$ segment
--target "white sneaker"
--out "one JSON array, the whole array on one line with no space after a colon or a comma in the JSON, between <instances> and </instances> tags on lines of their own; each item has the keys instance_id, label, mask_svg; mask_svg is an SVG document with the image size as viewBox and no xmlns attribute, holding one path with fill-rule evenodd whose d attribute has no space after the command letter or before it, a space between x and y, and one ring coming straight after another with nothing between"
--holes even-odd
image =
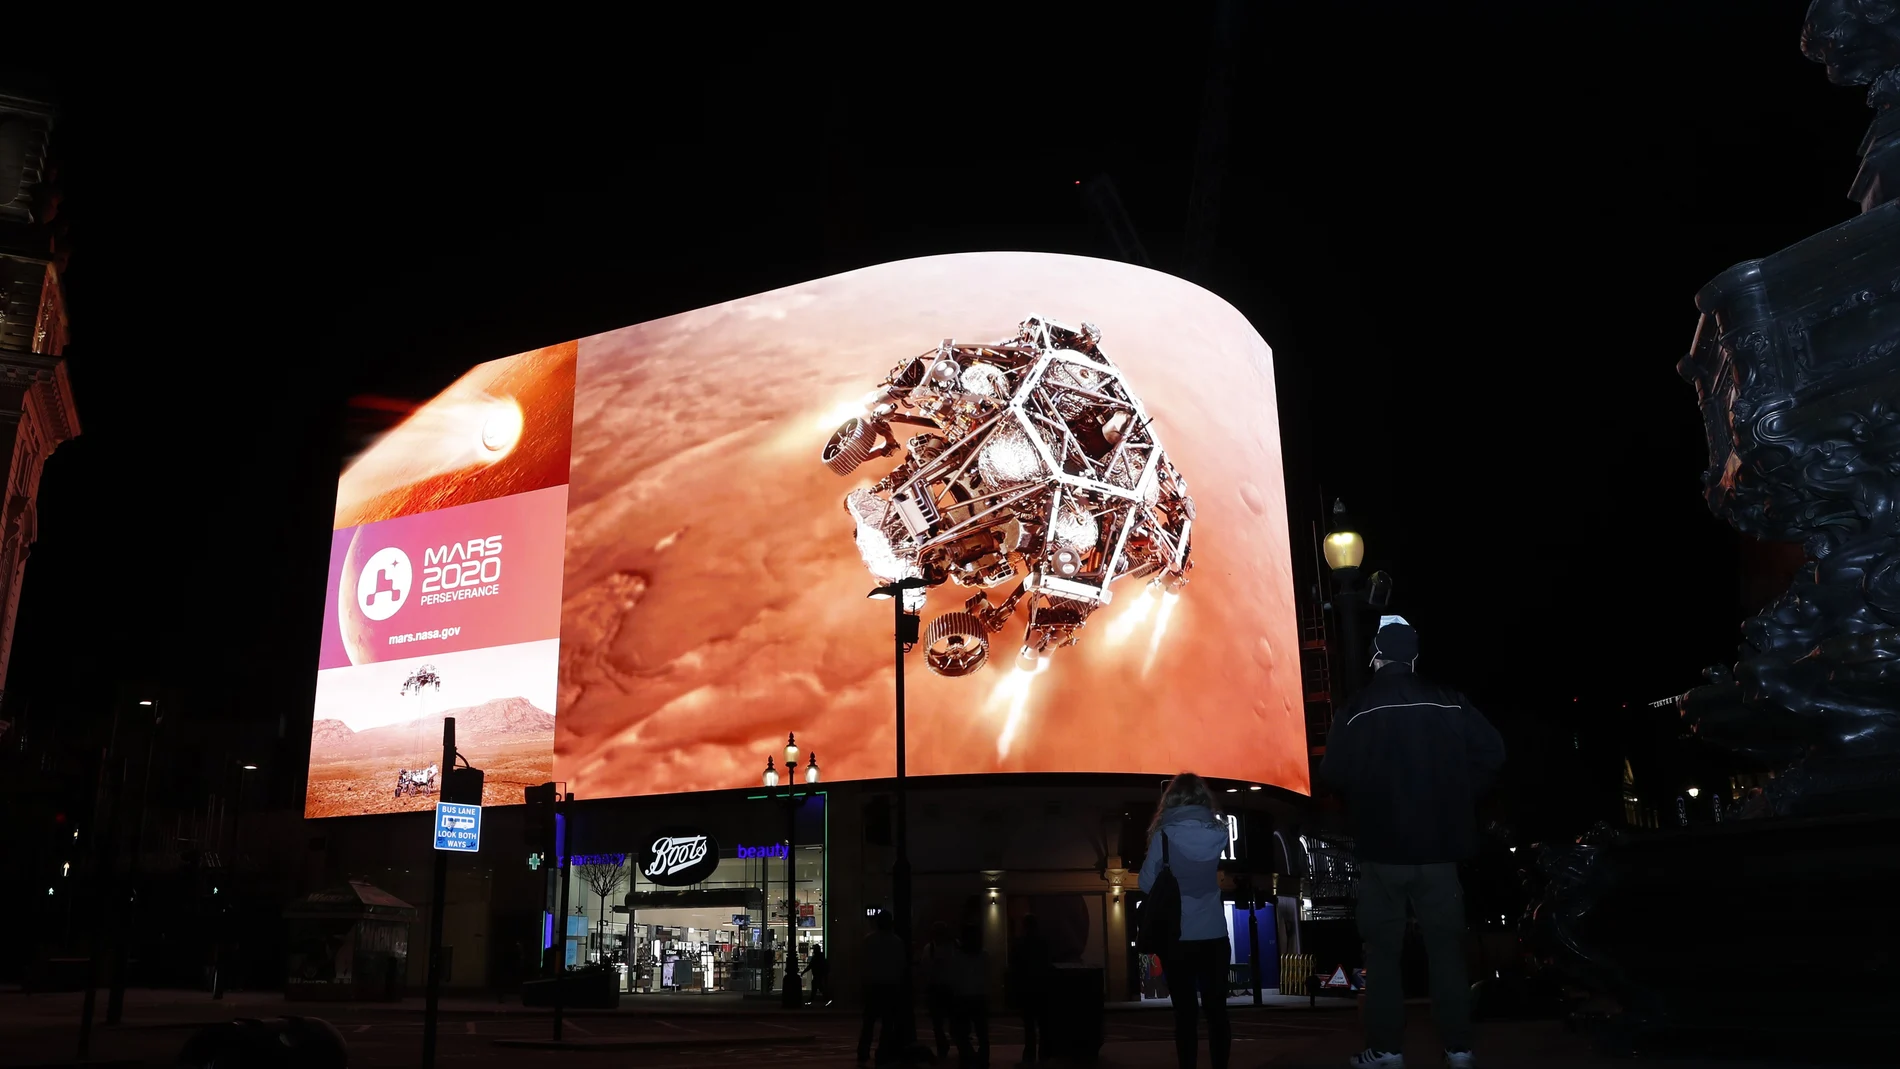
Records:
<instances>
[{"instance_id":1,"label":"white sneaker","mask_svg":"<svg viewBox=\"0 0 1900 1069\"><path fill-rule=\"evenodd\" d=\"M1349 1060L1347 1064L1355 1069L1403 1069L1404 1063L1403 1054L1398 1052L1381 1052L1367 1048Z\"/></svg>"},{"instance_id":2,"label":"white sneaker","mask_svg":"<svg viewBox=\"0 0 1900 1069\"><path fill-rule=\"evenodd\" d=\"M1445 1051L1445 1064L1448 1069L1475 1069L1475 1059L1473 1054L1468 1051Z\"/></svg>"}]
</instances>

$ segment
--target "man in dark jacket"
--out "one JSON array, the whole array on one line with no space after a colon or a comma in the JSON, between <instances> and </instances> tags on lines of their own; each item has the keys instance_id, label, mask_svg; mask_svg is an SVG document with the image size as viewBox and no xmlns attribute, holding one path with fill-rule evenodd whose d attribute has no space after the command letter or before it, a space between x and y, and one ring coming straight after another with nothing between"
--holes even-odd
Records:
<instances>
[{"instance_id":1,"label":"man in dark jacket","mask_svg":"<svg viewBox=\"0 0 1900 1069\"><path fill-rule=\"evenodd\" d=\"M1499 734L1462 694L1422 680L1413 672L1419 649L1416 631L1399 616L1384 616L1372 649L1373 680L1336 716L1319 773L1320 781L1344 793L1355 830L1355 853L1359 871L1358 922L1366 950L1368 1048L1349 1063L1361 1067L1400 1067L1404 1010L1399 967L1408 904L1417 917L1428 955L1434 1015L1450 1066L1460 1069L1473 1065L1470 1047L1469 995L1464 958L1465 910L1457 864L1478 852L1475 806L1502 766L1506 752Z\"/></svg>"}]
</instances>

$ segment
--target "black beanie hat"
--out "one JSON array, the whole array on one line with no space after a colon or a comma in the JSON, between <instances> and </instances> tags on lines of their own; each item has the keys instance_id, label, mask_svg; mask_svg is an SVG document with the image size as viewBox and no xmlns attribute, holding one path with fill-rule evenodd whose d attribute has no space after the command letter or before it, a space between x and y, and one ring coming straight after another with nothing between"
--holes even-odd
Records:
<instances>
[{"instance_id":1,"label":"black beanie hat","mask_svg":"<svg viewBox=\"0 0 1900 1069\"><path fill-rule=\"evenodd\" d=\"M1381 618L1381 626L1374 639L1371 650L1371 659L1410 664L1415 661L1419 653L1418 638L1415 629L1400 616L1386 616Z\"/></svg>"}]
</instances>

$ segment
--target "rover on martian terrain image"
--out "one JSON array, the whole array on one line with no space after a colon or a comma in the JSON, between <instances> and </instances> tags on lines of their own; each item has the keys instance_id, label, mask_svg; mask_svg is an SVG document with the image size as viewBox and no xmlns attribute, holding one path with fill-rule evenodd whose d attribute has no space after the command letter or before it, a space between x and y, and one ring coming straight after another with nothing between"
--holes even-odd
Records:
<instances>
[{"instance_id":1,"label":"rover on martian terrain image","mask_svg":"<svg viewBox=\"0 0 1900 1069\"><path fill-rule=\"evenodd\" d=\"M991 636L1006 629L1026 602L1028 619L1016 665L1037 671L1054 648L1075 644L1090 614L1111 601L1113 583L1144 580L1173 595L1187 582L1195 507L1184 478L1164 454L1139 397L1101 347L1101 331L1088 322L1075 329L1032 315L1011 339L990 344L950 341L900 364L831 435L819 458L832 472L848 477L874 461L896 458L896 466L870 486L849 491L843 505L855 522L857 545L868 570L882 582L921 577L928 587L906 592L907 611L920 612L931 592L946 584L971 592L959 607L934 616L923 633L926 664L939 675L954 677L976 672L989 661Z\"/></svg>"}]
</instances>

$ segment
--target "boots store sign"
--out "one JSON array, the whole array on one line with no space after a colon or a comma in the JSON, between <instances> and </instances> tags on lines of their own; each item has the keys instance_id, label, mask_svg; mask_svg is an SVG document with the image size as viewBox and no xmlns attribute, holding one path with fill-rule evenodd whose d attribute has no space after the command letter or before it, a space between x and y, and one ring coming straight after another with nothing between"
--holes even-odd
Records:
<instances>
[{"instance_id":1,"label":"boots store sign","mask_svg":"<svg viewBox=\"0 0 1900 1069\"><path fill-rule=\"evenodd\" d=\"M641 846L639 861L641 875L652 882L664 886L684 886L699 883L711 876L719 861L719 846L711 835L697 829L677 827L660 829Z\"/></svg>"}]
</instances>

